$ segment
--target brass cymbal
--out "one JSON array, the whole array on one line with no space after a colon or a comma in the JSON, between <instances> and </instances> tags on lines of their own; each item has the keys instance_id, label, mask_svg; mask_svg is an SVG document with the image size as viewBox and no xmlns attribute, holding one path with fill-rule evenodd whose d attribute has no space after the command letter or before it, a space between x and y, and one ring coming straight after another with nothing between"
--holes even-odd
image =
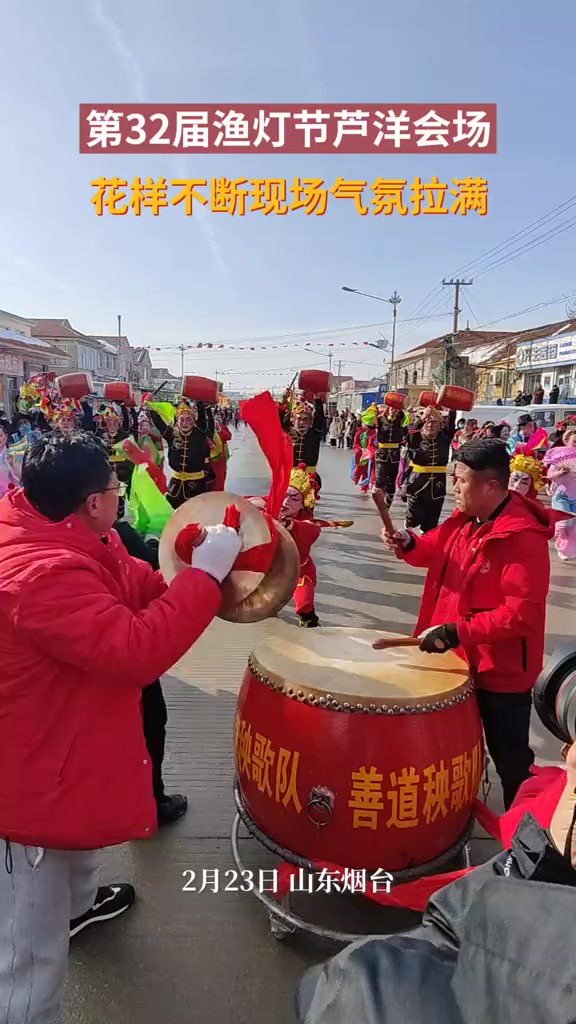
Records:
<instances>
[{"instance_id":1,"label":"brass cymbal","mask_svg":"<svg viewBox=\"0 0 576 1024\"><path fill-rule=\"evenodd\" d=\"M299 576L300 560L298 550L291 535L276 521L274 525L278 535L278 544L270 567L266 573L234 569L222 583L222 602L217 616L229 622L257 622L277 613L291 599ZM175 543L179 532L190 523L199 523L202 527L223 523L226 509L234 504L240 512L240 534L243 552L270 542L270 532L268 523L258 508L241 496L226 492L210 492L190 499L175 511L162 533L159 550L160 569L168 584L186 565L176 556Z\"/></svg>"}]
</instances>

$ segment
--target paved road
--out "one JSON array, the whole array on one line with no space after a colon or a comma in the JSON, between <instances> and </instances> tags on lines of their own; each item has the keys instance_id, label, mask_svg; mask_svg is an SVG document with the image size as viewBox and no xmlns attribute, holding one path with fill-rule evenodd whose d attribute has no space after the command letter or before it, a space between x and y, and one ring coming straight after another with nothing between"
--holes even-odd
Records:
<instances>
[{"instance_id":1,"label":"paved road","mask_svg":"<svg viewBox=\"0 0 576 1024\"><path fill-rule=\"evenodd\" d=\"M236 697L248 654L256 639L274 629L273 621L257 626L237 626L215 622L191 652L175 667L165 684L170 713L166 775L170 788L189 794L190 812L180 823L145 843L134 843L104 853L102 879L131 881L137 886L139 903L124 919L78 937L74 944L64 1018L66 1024L100 1024L104 1020L120 1024L187 1024L293 1022L293 991L304 967L323 958L333 947L300 936L279 944L269 933L266 913L251 895L235 892L183 893L183 870L232 869L229 836L233 816L231 739ZM324 484L321 514L327 518L354 518L353 530L325 534L314 549L319 572L317 607L323 624L374 627L410 634L414 624L422 589L422 573L386 558L378 538L379 526L369 497L361 497L348 480L349 453L324 449L320 460ZM413 922L414 916L380 911L361 897L316 895L299 904L299 910L347 931L394 931ZM558 562L554 556L548 619L548 647L573 634L576 591L574 569ZM233 442L228 488L243 494L266 493L267 468L248 431L241 427ZM557 746L535 723L533 737L538 759L549 762L557 758ZM241 846L248 866L265 867L272 861L252 840L244 839ZM495 846L479 832L473 844L473 860L478 863L490 856ZM499 787L494 784L488 803L500 809ZM402 505L393 512L400 522ZM289 608L282 616L295 621Z\"/></svg>"}]
</instances>

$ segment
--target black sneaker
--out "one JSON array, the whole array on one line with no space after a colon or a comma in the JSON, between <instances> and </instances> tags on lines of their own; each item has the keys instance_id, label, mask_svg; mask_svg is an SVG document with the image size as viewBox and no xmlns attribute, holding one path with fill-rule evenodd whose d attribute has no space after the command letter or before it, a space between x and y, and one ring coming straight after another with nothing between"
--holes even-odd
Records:
<instances>
[{"instance_id":1,"label":"black sneaker","mask_svg":"<svg viewBox=\"0 0 576 1024\"><path fill-rule=\"evenodd\" d=\"M82 915L70 921L70 939L76 935L85 928L95 923L111 920L121 915L132 906L135 901L135 891L131 884L123 884L103 886L98 888L96 898L92 907Z\"/></svg>"},{"instance_id":2,"label":"black sneaker","mask_svg":"<svg viewBox=\"0 0 576 1024\"><path fill-rule=\"evenodd\" d=\"M315 611L303 613L299 614L299 624L301 628L315 628L319 627L320 623Z\"/></svg>"},{"instance_id":3,"label":"black sneaker","mask_svg":"<svg viewBox=\"0 0 576 1024\"><path fill-rule=\"evenodd\" d=\"M188 808L188 802L186 796L179 794L166 795L162 800L158 801L158 824L160 828L167 825L174 823L184 816Z\"/></svg>"}]
</instances>

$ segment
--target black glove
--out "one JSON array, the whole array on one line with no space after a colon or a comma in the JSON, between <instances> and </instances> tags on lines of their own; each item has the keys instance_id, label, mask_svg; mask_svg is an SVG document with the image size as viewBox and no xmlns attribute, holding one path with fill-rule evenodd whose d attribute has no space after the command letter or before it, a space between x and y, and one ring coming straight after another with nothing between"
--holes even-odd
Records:
<instances>
[{"instance_id":1,"label":"black glove","mask_svg":"<svg viewBox=\"0 0 576 1024\"><path fill-rule=\"evenodd\" d=\"M460 643L456 625L453 623L440 625L430 630L422 637L419 650L429 653L443 653L451 649L458 647Z\"/></svg>"}]
</instances>

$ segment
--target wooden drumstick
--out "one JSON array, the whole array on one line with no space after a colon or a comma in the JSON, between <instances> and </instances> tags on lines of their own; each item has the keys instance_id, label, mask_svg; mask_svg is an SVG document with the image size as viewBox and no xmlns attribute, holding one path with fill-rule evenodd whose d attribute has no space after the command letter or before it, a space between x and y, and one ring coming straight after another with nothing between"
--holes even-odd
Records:
<instances>
[{"instance_id":1,"label":"wooden drumstick","mask_svg":"<svg viewBox=\"0 0 576 1024\"><path fill-rule=\"evenodd\" d=\"M421 641L419 638L411 637L403 637L401 638L394 638L390 639L384 638L376 640L372 643L372 648L375 650L384 650L396 647L412 647L419 646Z\"/></svg>"},{"instance_id":2,"label":"wooden drumstick","mask_svg":"<svg viewBox=\"0 0 576 1024\"><path fill-rule=\"evenodd\" d=\"M372 493L373 500L377 508L386 533L389 537L393 538L395 532L395 528L387 508L384 493L381 489L375 488Z\"/></svg>"}]
</instances>

